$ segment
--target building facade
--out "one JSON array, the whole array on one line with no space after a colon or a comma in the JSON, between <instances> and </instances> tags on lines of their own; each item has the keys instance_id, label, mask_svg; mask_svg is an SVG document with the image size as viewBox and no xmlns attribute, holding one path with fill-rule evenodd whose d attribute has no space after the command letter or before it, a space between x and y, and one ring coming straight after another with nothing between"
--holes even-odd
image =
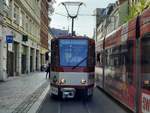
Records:
<instances>
[{"instance_id":1,"label":"building facade","mask_svg":"<svg viewBox=\"0 0 150 113\"><path fill-rule=\"evenodd\" d=\"M126 20L125 19L128 15L129 4L128 0L120 0L116 1L116 3L111 3L105 8L104 8L102 13L100 13L100 16L104 18L103 21L101 18L98 25L96 25L96 41L100 40L105 37L105 36L113 31L123 24L124 24Z\"/></svg>"},{"instance_id":2,"label":"building facade","mask_svg":"<svg viewBox=\"0 0 150 113\"><path fill-rule=\"evenodd\" d=\"M50 31L52 35L56 38L60 36L69 35L69 30L59 29L55 28L51 28L50 30L49 28L49 33Z\"/></svg>"},{"instance_id":3,"label":"building facade","mask_svg":"<svg viewBox=\"0 0 150 113\"><path fill-rule=\"evenodd\" d=\"M52 1L50 0L41 0L41 4L39 5L41 5L40 16L41 16L40 23L41 24L40 31L40 38L41 50L40 48L41 54L40 53L41 61L41 65L43 65L48 63L48 61L46 57L46 53L48 52L48 31L49 23L48 10L49 6L48 8L48 3Z\"/></svg>"},{"instance_id":4,"label":"building facade","mask_svg":"<svg viewBox=\"0 0 150 113\"><path fill-rule=\"evenodd\" d=\"M42 0L0 0L0 80L4 81L10 76L19 76L19 75L28 73L40 70L41 64L41 59L42 61L41 55L43 52L41 48L45 47L44 48L48 49L48 22L43 20L47 20L48 13L48 5L42 3L44 2L45 3L45 0L41 1ZM41 14L41 11L47 13ZM41 28L43 28L42 33L41 32ZM45 35L47 39L44 39Z\"/></svg>"}]
</instances>

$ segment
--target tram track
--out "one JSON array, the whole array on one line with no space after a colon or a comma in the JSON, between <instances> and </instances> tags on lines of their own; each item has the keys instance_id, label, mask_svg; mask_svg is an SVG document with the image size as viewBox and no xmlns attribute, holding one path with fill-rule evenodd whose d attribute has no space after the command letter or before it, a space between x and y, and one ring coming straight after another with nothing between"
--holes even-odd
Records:
<instances>
[{"instance_id":1,"label":"tram track","mask_svg":"<svg viewBox=\"0 0 150 113\"><path fill-rule=\"evenodd\" d=\"M62 113L61 110L61 102L58 102L58 113Z\"/></svg>"},{"instance_id":2,"label":"tram track","mask_svg":"<svg viewBox=\"0 0 150 113\"><path fill-rule=\"evenodd\" d=\"M68 99L66 100L60 100L58 103L58 112L56 113L70 113L71 110L71 113L92 113L89 108L87 101L81 99L79 100L72 100ZM72 102L75 101L76 101L76 104Z\"/></svg>"},{"instance_id":3,"label":"tram track","mask_svg":"<svg viewBox=\"0 0 150 113\"><path fill-rule=\"evenodd\" d=\"M48 94L43 103L43 104L39 110L39 112L37 113L114 113L115 110L115 113L131 113L123 109L120 105L115 102L105 94L103 92L96 88L94 91L94 94L92 99L91 100L87 100L82 98L66 99L63 99L53 98L49 95Z\"/></svg>"},{"instance_id":4,"label":"tram track","mask_svg":"<svg viewBox=\"0 0 150 113\"><path fill-rule=\"evenodd\" d=\"M83 103L87 111L87 113L92 113L90 110L87 102L83 101Z\"/></svg>"}]
</instances>

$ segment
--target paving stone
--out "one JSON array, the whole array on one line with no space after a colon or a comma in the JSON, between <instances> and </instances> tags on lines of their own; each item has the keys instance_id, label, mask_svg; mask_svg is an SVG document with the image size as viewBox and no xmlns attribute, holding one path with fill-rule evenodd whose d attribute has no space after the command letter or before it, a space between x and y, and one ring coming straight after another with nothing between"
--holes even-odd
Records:
<instances>
[{"instance_id":1,"label":"paving stone","mask_svg":"<svg viewBox=\"0 0 150 113\"><path fill-rule=\"evenodd\" d=\"M25 113L29 110L39 97L42 93L48 84L48 80L45 79L45 73L41 72L37 73L31 73L30 75L18 77L14 77L12 80L12 78L6 82L1 82L0 85L0 113Z\"/></svg>"}]
</instances>

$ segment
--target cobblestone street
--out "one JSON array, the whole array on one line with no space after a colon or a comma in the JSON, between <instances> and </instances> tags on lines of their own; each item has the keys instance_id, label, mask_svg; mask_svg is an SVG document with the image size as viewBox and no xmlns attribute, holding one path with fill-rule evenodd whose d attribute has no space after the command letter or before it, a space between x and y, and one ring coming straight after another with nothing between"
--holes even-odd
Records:
<instances>
[{"instance_id":1,"label":"cobblestone street","mask_svg":"<svg viewBox=\"0 0 150 113\"><path fill-rule=\"evenodd\" d=\"M44 90L48 85L48 80L45 79L45 73L41 72L37 73L36 71L36 73L32 73L28 75L24 75L20 77L10 78L9 79L9 80L5 82L1 82L0 85L0 92L1 90L0 97L0 113L16 113L18 109L21 110L21 105L25 106L22 109L26 110L26 113L28 109L29 110L32 105L38 98Z\"/></svg>"}]
</instances>

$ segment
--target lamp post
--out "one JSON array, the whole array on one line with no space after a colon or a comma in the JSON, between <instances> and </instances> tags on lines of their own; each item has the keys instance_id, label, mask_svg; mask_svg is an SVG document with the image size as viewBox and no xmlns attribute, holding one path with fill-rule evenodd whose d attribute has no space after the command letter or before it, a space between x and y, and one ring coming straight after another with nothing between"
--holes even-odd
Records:
<instances>
[{"instance_id":1,"label":"lamp post","mask_svg":"<svg viewBox=\"0 0 150 113\"><path fill-rule=\"evenodd\" d=\"M79 10L81 6L82 4L83 6L83 2L63 2L61 3L65 8L66 10L68 15L72 20L72 28L71 33L72 31L72 36L75 35L74 32L74 19L77 18L79 11ZM76 6L77 7L77 11L75 15L72 15L70 14L68 8L66 7L71 5L72 6Z\"/></svg>"}]
</instances>

